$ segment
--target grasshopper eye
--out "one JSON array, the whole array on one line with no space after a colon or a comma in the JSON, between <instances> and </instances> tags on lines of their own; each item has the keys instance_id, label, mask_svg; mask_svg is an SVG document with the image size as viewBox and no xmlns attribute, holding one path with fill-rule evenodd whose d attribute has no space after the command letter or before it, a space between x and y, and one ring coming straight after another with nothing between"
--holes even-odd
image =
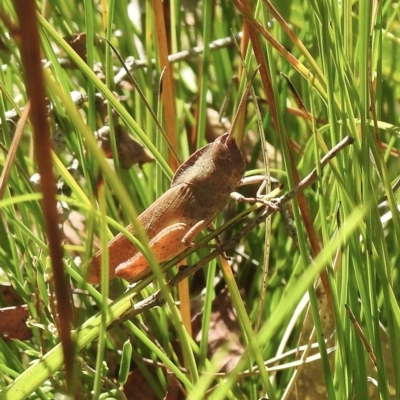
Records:
<instances>
[{"instance_id":1,"label":"grasshopper eye","mask_svg":"<svg viewBox=\"0 0 400 400\"><path fill-rule=\"evenodd\" d=\"M213 146L213 156L218 159L226 159L230 156L228 148L225 144L221 143L215 143L215 146Z\"/></svg>"},{"instance_id":2,"label":"grasshopper eye","mask_svg":"<svg viewBox=\"0 0 400 400\"><path fill-rule=\"evenodd\" d=\"M227 159L230 155L229 149L226 143L226 138L229 134L224 134L216 140L213 144L212 150L213 156L214 157L218 159Z\"/></svg>"}]
</instances>

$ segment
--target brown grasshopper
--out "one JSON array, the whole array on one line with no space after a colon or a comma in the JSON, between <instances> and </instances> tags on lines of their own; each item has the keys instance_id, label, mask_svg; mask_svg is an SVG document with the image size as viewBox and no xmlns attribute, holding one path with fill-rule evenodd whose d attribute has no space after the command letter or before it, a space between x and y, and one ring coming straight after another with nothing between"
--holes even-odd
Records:
<instances>
[{"instance_id":1,"label":"brown grasshopper","mask_svg":"<svg viewBox=\"0 0 400 400\"><path fill-rule=\"evenodd\" d=\"M241 185L246 166L244 158L234 139L232 133L225 133L214 141L198 150L193 154L179 167L174 176L169 189L141 214L138 218L149 238L149 245L157 259L160 263L176 256L189 247L199 232L208 226L229 201L232 192ZM151 272L147 260L130 241L127 237L120 233L108 243L109 259L109 274L110 280L117 276L133 282L140 280ZM101 279L101 262L102 250L93 256L89 263L88 279L90 283L99 283ZM134 235L133 226L129 225L126 229Z\"/></svg>"}]
</instances>

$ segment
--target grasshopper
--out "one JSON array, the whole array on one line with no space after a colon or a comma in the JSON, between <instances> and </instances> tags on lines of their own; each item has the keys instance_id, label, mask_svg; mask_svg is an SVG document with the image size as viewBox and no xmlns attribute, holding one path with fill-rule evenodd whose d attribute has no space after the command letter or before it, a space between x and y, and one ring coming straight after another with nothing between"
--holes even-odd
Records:
<instances>
[{"instance_id":1,"label":"grasshopper","mask_svg":"<svg viewBox=\"0 0 400 400\"><path fill-rule=\"evenodd\" d=\"M170 188L141 214L138 218L149 238L149 244L155 256L160 263L168 260L176 256L192 245L195 238L204 228L208 226L229 201L232 192L241 185L246 166L244 157L237 145L232 133L225 133L214 141L193 153L177 170L172 180ZM109 259L109 274L110 280L117 276L132 282L140 280L151 272L147 260L130 241L121 232L108 243ZM88 279L90 283L99 283L101 279L101 262L102 252L100 249L89 262L89 268ZM126 229L134 235L133 226L129 225Z\"/></svg>"}]
</instances>

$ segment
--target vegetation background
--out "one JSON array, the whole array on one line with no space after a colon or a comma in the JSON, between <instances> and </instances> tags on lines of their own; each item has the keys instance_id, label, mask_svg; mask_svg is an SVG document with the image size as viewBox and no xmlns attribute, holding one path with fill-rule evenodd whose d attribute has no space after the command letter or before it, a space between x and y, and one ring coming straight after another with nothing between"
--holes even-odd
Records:
<instances>
[{"instance_id":1,"label":"vegetation background","mask_svg":"<svg viewBox=\"0 0 400 400\"><path fill-rule=\"evenodd\" d=\"M28 35L35 30L35 17L29 10L30 1L3 1L0 7L0 169L0 254L1 282L0 399L100 398L135 399L288 399L387 399L400 397L399 222L399 102L400 2L382 1L219 1L39 1L35 3L40 42ZM227 259L216 259L162 296L165 305L150 297L166 284L159 275L128 289L120 278L99 287L86 284L81 264L168 189L173 172L182 160L230 127L249 78L255 74L245 112L239 112L235 135L248 161L248 174L265 173L279 179L285 194L316 167L318 179L292 202L247 234ZM41 98L35 91L34 60L20 54L39 47L48 102L48 125L52 135L52 167L38 175L40 165L47 160L46 123L40 132L32 130ZM245 217L221 235L224 242L255 219L254 206L231 203L215 222L218 227L243 212ZM53 173L57 184L57 203L63 237L65 282L55 255L58 241L45 230L58 225L50 217ZM348 134L356 140L353 145L341 151L323 171L318 166L322 157ZM203 247L189 255L184 264L192 266L211 252ZM113 45L130 69L137 83L133 83L106 39ZM145 146L136 160L132 137ZM130 319L120 321L134 305ZM165 137L178 154L178 163Z\"/></svg>"}]
</instances>

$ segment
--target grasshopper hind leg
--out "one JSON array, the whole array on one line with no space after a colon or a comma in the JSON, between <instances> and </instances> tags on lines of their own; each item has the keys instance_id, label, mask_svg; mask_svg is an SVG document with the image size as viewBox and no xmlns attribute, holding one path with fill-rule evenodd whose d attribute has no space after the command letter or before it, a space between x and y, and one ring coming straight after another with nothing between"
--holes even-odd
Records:
<instances>
[{"instance_id":1,"label":"grasshopper hind leg","mask_svg":"<svg viewBox=\"0 0 400 400\"><path fill-rule=\"evenodd\" d=\"M153 253L159 263L169 260L182 252L189 246L182 241L191 227L184 223L176 223L160 231L155 237L150 240L149 246ZM132 282L136 282L142 279L151 272L147 259L142 253L138 253L130 259L118 265L115 271L117 276Z\"/></svg>"}]
</instances>

